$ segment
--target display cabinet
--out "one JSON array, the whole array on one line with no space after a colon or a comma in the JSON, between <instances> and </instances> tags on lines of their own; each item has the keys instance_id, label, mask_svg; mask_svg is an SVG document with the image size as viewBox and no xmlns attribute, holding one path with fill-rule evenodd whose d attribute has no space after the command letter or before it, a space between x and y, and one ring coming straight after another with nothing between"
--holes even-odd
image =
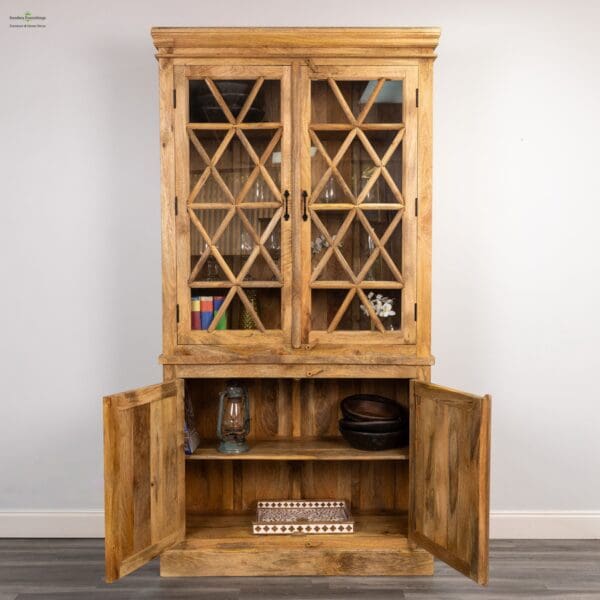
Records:
<instances>
[{"instance_id":1,"label":"display cabinet","mask_svg":"<svg viewBox=\"0 0 600 600\"><path fill-rule=\"evenodd\" d=\"M159 63L163 296L163 383L104 398L106 507L106 572L111 582L160 554L162 576L305 575L389 575L432 574L433 554L480 583L487 583L490 399L430 384L432 85L432 68L439 35L438 29L252 29L154 28L152 34ZM377 452L352 449L336 429L341 398L356 392L376 393L393 399L410 410L409 446ZM259 499L345 499L355 515L356 531L352 535L253 536L251 522ZM236 455L219 454L215 438L219 393L233 377L248 389L251 409L250 451ZM202 445L190 456L183 453L184 399L193 406Z\"/></svg>"}]
</instances>

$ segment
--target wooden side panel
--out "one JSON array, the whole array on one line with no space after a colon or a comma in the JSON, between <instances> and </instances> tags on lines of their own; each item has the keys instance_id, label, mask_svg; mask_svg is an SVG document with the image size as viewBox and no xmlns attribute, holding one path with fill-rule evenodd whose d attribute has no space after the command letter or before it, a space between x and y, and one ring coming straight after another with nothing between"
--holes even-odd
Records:
<instances>
[{"instance_id":1,"label":"wooden side panel","mask_svg":"<svg viewBox=\"0 0 600 600\"><path fill-rule=\"evenodd\" d=\"M411 416L409 522L409 538L460 572L485 585L488 579L490 418L491 396L476 396L422 382L411 382L410 402Z\"/></svg>"},{"instance_id":2,"label":"wooden side panel","mask_svg":"<svg viewBox=\"0 0 600 600\"><path fill-rule=\"evenodd\" d=\"M170 545L183 539L185 530L185 461L183 449L183 380L177 380L106 397L104 401L105 511L105 530L106 580L111 582L133 571L153 558Z\"/></svg>"},{"instance_id":3,"label":"wooden side panel","mask_svg":"<svg viewBox=\"0 0 600 600\"><path fill-rule=\"evenodd\" d=\"M417 300L418 317L417 326L417 354L422 357L430 355L431 339L431 281L432 259L432 169L433 103L433 63L429 60L420 60L419 71L418 144L418 188L417 261Z\"/></svg>"}]
</instances>

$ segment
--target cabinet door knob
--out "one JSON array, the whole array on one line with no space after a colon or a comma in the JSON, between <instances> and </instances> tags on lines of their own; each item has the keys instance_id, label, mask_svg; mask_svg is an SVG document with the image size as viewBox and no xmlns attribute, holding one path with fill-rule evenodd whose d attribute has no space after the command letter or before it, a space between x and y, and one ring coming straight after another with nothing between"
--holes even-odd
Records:
<instances>
[{"instance_id":1,"label":"cabinet door knob","mask_svg":"<svg viewBox=\"0 0 600 600\"><path fill-rule=\"evenodd\" d=\"M303 203L303 214L302 218L305 222L306 221L308 220L307 207L307 202L308 194L306 190L305 189L302 193Z\"/></svg>"},{"instance_id":2,"label":"cabinet door knob","mask_svg":"<svg viewBox=\"0 0 600 600\"><path fill-rule=\"evenodd\" d=\"M288 203L290 194L288 190L285 190L284 195L283 193L284 199L285 210L284 219L286 221L288 221L290 217L288 207Z\"/></svg>"}]
</instances>

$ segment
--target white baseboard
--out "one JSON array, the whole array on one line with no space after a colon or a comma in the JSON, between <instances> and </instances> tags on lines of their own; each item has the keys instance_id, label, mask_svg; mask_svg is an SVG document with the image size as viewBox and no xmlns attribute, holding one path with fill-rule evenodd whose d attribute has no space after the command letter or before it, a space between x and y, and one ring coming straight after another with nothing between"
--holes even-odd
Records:
<instances>
[{"instance_id":1,"label":"white baseboard","mask_svg":"<svg viewBox=\"0 0 600 600\"><path fill-rule=\"evenodd\" d=\"M520 512L516 511L497 511L490 514L490 538L495 539L600 539L600 512L582 511L557 511L553 512L541 511ZM0 512L0 538L104 538L104 513L100 510L88 511Z\"/></svg>"},{"instance_id":2,"label":"white baseboard","mask_svg":"<svg viewBox=\"0 0 600 600\"><path fill-rule=\"evenodd\" d=\"M0 512L0 538L104 538L104 510L90 510L88 511L54 511L34 512L30 511L14 512Z\"/></svg>"},{"instance_id":3,"label":"white baseboard","mask_svg":"<svg viewBox=\"0 0 600 600\"><path fill-rule=\"evenodd\" d=\"M490 514L490 538L495 539L600 539L600 512L596 511L533 511L529 512L513 511L495 511Z\"/></svg>"}]
</instances>

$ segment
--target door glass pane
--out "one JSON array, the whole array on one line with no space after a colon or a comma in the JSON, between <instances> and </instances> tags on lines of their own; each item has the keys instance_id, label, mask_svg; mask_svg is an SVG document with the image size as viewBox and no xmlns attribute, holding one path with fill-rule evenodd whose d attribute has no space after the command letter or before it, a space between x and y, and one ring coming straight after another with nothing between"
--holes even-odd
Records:
<instances>
[{"instance_id":1,"label":"door glass pane","mask_svg":"<svg viewBox=\"0 0 600 600\"><path fill-rule=\"evenodd\" d=\"M281 265L282 163L281 147L282 129L280 105L281 87L279 80L250 79L222 80L204 78L190 81L187 132L189 140L189 186L187 203L190 237L190 271L188 282L190 288L192 329L281 329Z\"/></svg>"},{"instance_id":2,"label":"door glass pane","mask_svg":"<svg viewBox=\"0 0 600 600\"><path fill-rule=\"evenodd\" d=\"M403 81L382 78L370 80L312 80L311 85L311 192L309 201L311 207L312 329L332 331L396 331L401 329L403 238L403 159L402 148L404 133ZM340 289L340 282L348 283L347 288Z\"/></svg>"}]
</instances>

